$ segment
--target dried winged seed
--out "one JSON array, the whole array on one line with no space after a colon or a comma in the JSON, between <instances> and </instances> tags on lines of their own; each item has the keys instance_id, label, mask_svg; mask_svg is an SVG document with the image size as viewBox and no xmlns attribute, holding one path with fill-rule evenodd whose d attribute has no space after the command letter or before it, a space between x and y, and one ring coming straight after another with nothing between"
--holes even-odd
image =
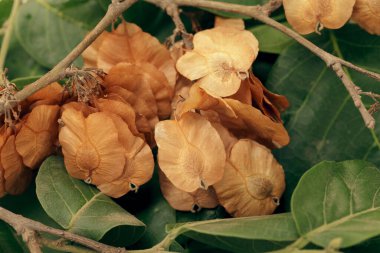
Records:
<instances>
[{"instance_id":1,"label":"dried winged seed","mask_svg":"<svg viewBox=\"0 0 380 253\"><path fill-rule=\"evenodd\" d=\"M157 115L157 111L154 110L145 103L145 101L132 92L119 86L112 86L107 89L109 93L108 95L108 99L112 99L116 100L121 98L132 106L136 114L136 124L139 131L143 133L147 132L151 132L156 124L159 120Z\"/></svg>"},{"instance_id":2,"label":"dried winged seed","mask_svg":"<svg viewBox=\"0 0 380 253\"><path fill-rule=\"evenodd\" d=\"M230 131L221 124L216 122L211 122L213 127L216 129L224 144L227 156L228 156L232 147L238 140Z\"/></svg>"},{"instance_id":3,"label":"dried winged seed","mask_svg":"<svg viewBox=\"0 0 380 253\"><path fill-rule=\"evenodd\" d=\"M170 205L175 209L181 211L189 211L196 212L203 208L214 208L218 205L218 201L214 190L211 186L207 190L199 189L192 193L186 192L175 187L165 175L162 171L159 171L159 178L161 190L163 195Z\"/></svg>"},{"instance_id":4,"label":"dried winged seed","mask_svg":"<svg viewBox=\"0 0 380 253\"><path fill-rule=\"evenodd\" d=\"M185 113L195 109L204 110L214 110L221 114L226 115L233 118L237 117L235 112L233 110L224 100L225 99L217 98L213 97L208 94L202 89L200 88L198 84L194 84L190 89L188 98L182 103L178 103L176 108L175 115L179 118Z\"/></svg>"},{"instance_id":5,"label":"dried winged seed","mask_svg":"<svg viewBox=\"0 0 380 253\"><path fill-rule=\"evenodd\" d=\"M4 145L1 149L0 156L0 161L3 169L4 187L6 192L13 195L17 195L23 193L29 185L31 181L32 177L32 172L24 167L22 158L16 150L15 142L16 136L12 135L7 138L7 140Z\"/></svg>"},{"instance_id":6,"label":"dried winged seed","mask_svg":"<svg viewBox=\"0 0 380 253\"><path fill-rule=\"evenodd\" d=\"M39 105L44 105L42 104L49 105L60 104L65 98L64 89L59 83L55 82L51 84L50 84L44 88L33 94L27 98L27 102L33 104L30 106L30 110L31 109Z\"/></svg>"},{"instance_id":7,"label":"dried winged seed","mask_svg":"<svg viewBox=\"0 0 380 253\"><path fill-rule=\"evenodd\" d=\"M154 163L153 156L151 150L144 140L133 135L128 129L127 125L120 117L112 116L115 125L118 130L119 140L124 149L125 159L125 165L121 176L111 182L98 185L98 189L109 196L116 198L120 197L131 191L137 191L139 187L149 181L153 175Z\"/></svg>"},{"instance_id":8,"label":"dried winged seed","mask_svg":"<svg viewBox=\"0 0 380 253\"><path fill-rule=\"evenodd\" d=\"M64 104L61 108L61 112L62 112L70 108L81 112L84 116L84 117L88 117L91 114L99 111L98 109L90 106L85 103L81 102L71 102Z\"/></svg>"},{"instance_id":9,"label":"dried winged seed","mask_svg":"<svg viewBox=\"0 0 380 253\"><path fill-rule=\"evenodd\" d=\"M106 112L115 114L122 118L128 125L129 129L131 130L133 134L138 135L139 133L136 126L136 117L135 112L130 104L124 102L113 100L100 98L95 101L95 105L97 109L102 112Z\"/></svg>"},{"instance_id":10,"label":"dried winged seed","mask_svg":"<svg viewBox=\"0 0 380 253\"><path fill-rule=\"evenodd\" d=\"M88 179L93 184L98 185L104 183L111 182L117 178L122 174L125 163L124 150L118 139L118 131L112 120L107 113L100 112L91 114L85 119L82 113L73 109L66 109L62 115L62 120L64 124L59 133L59 140L62 147L62 151L64 155L64 161L67 169L70 175L76 178L84 180Z\"/></svg>"},{"instance_id":11,"label":"dried winged seed","mask_svg":"<svg viewBox=\"0 0 380 253\"><path fill-rule=\"evenodd\" d=\"M364 29L369 33L373 34L380 35L380 14L379 16L380 10L380 1L376 0L356 0L356 1L353 12L352 19L356 22Z\"/></svg>"},{"instance_id":12,"label":"dried winged seed","mask_svg":"<svg viewBox=\"0 0 380 253\"><path fill-rule=\"evenodd\" d=\"M217 27L224 27L233 28L241 31L245 29L245 25L243 20L241 19L224 18L216 16L214 26Z\"/></svg>"},{"instance_id":13,"label":"dried winged seed","mask_svg":"<svg viewBox=\"0 0 380 253\"><path fill-rule=\"evenodd\" d=\"M223 143L218 133L207 120L198 114L190 112L185 114L178 120L168 120L159 122L156 127L155 132L155 137L158 148L158 159L160 167L163 172L176 187L187 192L193 192L199 188L205 188L218 182L223 175L223 169L226 156Z\"/></svg>"},{"instance_id":14,"label":"dried winged seed","mask_svg":"<svg viewBox=\"0 0 380 253\"><path fill-rule=\"evenodd\" d=\"M281 165L277 163L270 150L251 140L243 139L237 142L232 148L229 158L226 164L225 172L222 180L213 186L216 192L220 203L232 216L237 217L261 215L265 215L273 213L278 204L278 200L284 191L285 187L285 181L284 172Z\"/></svg>"},{"instance_id":15,"label":"dried winged seed","mask_svg":"<svg viewBox=\"0 0 380 253\"><path fill-rule=\"evenodd\" d=\"M130 73L132 68L135 69L135 66L128 63L120 63L111 68L110 72L105 79L105 84L107 88L115 86L119 86L132 92L141 99L145 101L146 105L153 109L156 112L158 112L157 105L155 98L149 83L145 81L140 82L130 77L132 76L125 75L125 71ZM139 79L141 80L141 76Z\"/></svg>"},{"instance_id":16,"label":"dried winged seed","mask_svg":"<svg viewBox=\"0 0 380 253\"><path fill-rule=\"evenodd\" d=\"M16 137L16 147L17 151L21 156L25 165L33 170L49 155L54 151L54 144L57 138L58 130L58 120L60 109L59 105L40 105L35 107L27 117L25 122L22 126Z\"/></svg>"},{"instance_id":17,"label":"dried winged seed","mask_svg":"<svg viewBox=\"0 0 380 253\"><path fill-rule=\"evenodd\" d=\"M87 49L83 51L82 55L84 63L84 67L88 68L90 67L94 67L94 68L98 67L97 64L98 55L99 49L105 39L109 34L110 33L106 31L102 33L97 37L97 38Z\"/></svg>"},{"instance_id":18,"label":"dried winged seed","mask_svg":"<svg viewBox=\"0 0 380 253\"><path fill-rule=\"evenodd\" d=\"M148 62L152 64L165 75L171 87L174 87L176 79L175 63L167 49L155 38L149 34L144 32L134 24L127 23L123 22L118 26L116 30L110 33L108 32L104 32L104 38L101 37L100 46L91 48L98 51L97 54L97 60L96 67L100 68L107 72L109 71L111 67L121 62L138 63ZM94 58L90 56L87 60L85 56L85 63L88 59L89 63Z\"/></svg>"},{"instance_id":19,"label":"dried winged seed","mask_svg":"<svg viewBox=\"0 0 380 253\"><path fill-rule=\"evenodd\" d=\"M108 87L117 85L135 93L141 98L145 100L147 104L154 103L157 108L157 113L160 118L167 118L171 112L170 102L173 94L172 88L168 84L165 76L152 65L148 63L138 64L140 65L125 63L120 63L111 69L110 72L105 81ZM120 80L115 78L122 76Z\"/></svg>"},{"instance_id":20,"label":"dried winged seed","mask_svg":"<svg viewBox=\"0 0 380 253\"><path fill-rule=\"evenodd\" d=\"M356 1L354 0L284 0L283 3L287 20L296 31L302 34L307 34L316 31L317 27L320 26L332 29L337 29L343 26L349 19L352 13L353 7Z\"/></svg>"}]
</instances>

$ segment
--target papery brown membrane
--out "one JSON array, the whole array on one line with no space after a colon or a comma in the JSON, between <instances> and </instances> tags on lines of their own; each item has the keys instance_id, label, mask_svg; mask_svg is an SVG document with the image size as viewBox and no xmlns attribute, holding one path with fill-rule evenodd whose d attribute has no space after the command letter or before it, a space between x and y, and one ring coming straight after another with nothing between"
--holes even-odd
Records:
<instances>
[{"instance_id":1,"label":"papery brown membrane","mask_svg":"<svg viewBox=\"0 0 380 253\"><path fill-rule=\"evenodd\" d=\"M226 27L233 28L239 30L243 30L245 29L245 25L243 20L241 19L228 18L224 18L216 16L215 19L214 26L217 27Z\"/></svg>"},{"instance_id":2,"label":"papery brown membrane","mask_svg":"<svg viewBox=\"0 0 380 253\"><path fill-rule=\"evenodd\" d=\"M60 109L59 105L38 105L25 117L26 119L16 137L16 141L15 142L17 151L21 156L24 164L29 168L34 169L48 156L54 151L54 145L56 141L58 132L58 120Z\"/></svg>"},{"instance_id":3,"label":"papery brown membrane","mask_svg":"<svg viewBox=\"0 0 380 253\"><path fill-rule=\"evenodd\" d=\"M76 110L80 112L85 116L83 117L87 117L91 114L100 111L96 108L88 105L88 104L81 102L68 102L70 103L65 103L61 108L61 113L66 110L68 109L72 109Z\"/></svg>"},{"instance_id":4,"label":"papery brown membrane","mask_svg":"<svg viewBox=\"0 0 380 253\"><path fill-rule=\"evenodd\" d=\"M206 119L197 113L188 112L182 116L179 120L171 120L161 121L156 125L155 136L158 148L158 160L161 170L178 189L188 192L193 192L199 188L206 189L217 182L222 178L226 156L223 143L218 133Z\"/></svg>"},{"instance_id":5,"label":"papery brown membrane","mask_svg":"<svg viewBox=\"0 0 380 253\"><path fill-rule=\"evenodd\" d=\"M107 73L111 68L111 67L121 62L138 63L144 63L146 62L152 64L165 75L171 87L174 87L176 79L175 63L171 57L169 51L154 37L149 34L144 32L137 26L130 23L122 22L117 28L117 29L111 32L104 32L100 39L95 41L95 44L85 51L83 55L86 64L93 64L93 60L96 56L96 65L89 65L89 66L101 68ZM95 56L95 51L98 54Z\"/></svg>"},{"instance_id":6,"label":"papery brown membrane","mask_svg":"<svg viewBox=\"0 0 380 253\"><path fill-rule=\"evenodd\" d=\"M159 120L157 115L157 111L148 106L145 101L132 92L119 86L112 86L107 89L108 93L107 98L113 100L118 100L122 99L126 102L130 104L133 108L136 114L136 125L139 132L145 133L153 131L154 127Z\"/></svg>"},{"instance_id":7,"label":"papery brown membrane","mask_svg":"<svg viewBox=\"0 0 380 253\"><path fill-rule=\"evenodd\" d=\"M231 132L220 123L215 122L211 122L213 127L216 129L220 137L224 144L227 156L228 156L232 147L238 140Z\"/></svg>"},{"instance_id":8,"label":"papery brown membrane","mask_svg":"<svg viewBox=\"0 0 380 253\"><path fill-rule=\"evenodd\" d=\"M58 105L62 103L65 99L67 97L64 91L64 89L59 83L55 82L51 84L50 84L44 88L38 91L27 98L26 101L31 104L29 108L29 109L33 109L35 107L39 105Z\"/></svg>"},{"instance_id":9,"label":"papery brown membrane","mask_svg":"<svg viewBox=\"0 0 380 253\"><path fill-rule=\"evenodd\" d=\"M95 100L95 107L101 112L107 112L115 114L122 118L128 125L129 129L131 130L134 135L139 135L139 133L136 126L136 117L135 112L130 104L129 104L125 102L115 100L100 98Z\"/></svg>"},{"instance_id":10,"label":"papery brown membrane","mask_svg":"<svg viewBox=\"0 0 380 253\"><path fill-rule=\"evenodd\" d=\"M189 98L177 107L177 117L180 118L182 114L194 109L203 110L210 110L214 111L218 114L221 124L232 132L236 136L240 138L250 138L259 142L270 148L279 148L288 144L290 140L287 131L281 123L272 121L269 117L265 116L261 111L249 105L233 99L223 99L211 97L196 85L193 85L191 89Z\"/></svg>"},{"instance_id":11,"label":"papery brown membrane","mask_svg":"<svg viewBox=\"0 0 380 253\"><path fill-rule=\"evenodd\" d=\"M235 217L239 217L263 215L271 214L279 204L279 200L285 189L285 179L284 172L281 165L276 161L269 149L251 140L243 139L237 142L232 148L231 152L227 161L224 175L222 180L214 185L220 204L225 208L228 213Z\"/></svg>"},{"instance_id":12,"label":"papery brown membrane","mask_svg":"<svg viewBox=\"0 0 380 253\"><path fill-rule=\"evenodd\" d=\"M160 118L165 118L169 116L171 112L170 104L173 93L172 88L165 83L165 77L161 75L161 74L153 65L147 64L138 65L127 63L119 63L110 69L109 73L105 79L105 85L108 87L119 86L135 93L140 98L146 101L147 105L157 108L157 113Z\"/></svg>"},{"instance_id":13,"label":"papery brown membrane","mask_svg":"<svg viewBox=\"0 0 380 253\"><path fill-rule=\"evenodd\" d=\"M124 149L125 161L125 165L121 176L111 182L98 185L98 189L109 196L116 198L120 197L131 191L137 191L139 187L149 181L153 175L154 163L153 156L150 148L143 139L135 136L130 132L127 125L120 117L112 116L115 125L118 130L119 141L122 145Z\"/></svg>"},{"instance_id":14,"label":"papery brown membrane","mask_svg":"<svg viewBox=\"0 0 380 253\"><path fill-rule=\"evenodd\" d=\"M301 34L308 34L319 30L324 27L331 29L336 29L340 28L348 21L351 16L353 9L356 0L284 0L283 3L287 20L295 30Z\"/></svg>"},{"instance_id":15,"label":"papery brown membrane","mask_svg":"<svg viewBox=\"0 0 380 253\"><path fill-rule=\"evenodd\" d=\"M234 28L224 27L219 27L199 32L195 34L193 42L195 50L187 52L178 60L176 65L178 72L187 78L193 81L198 80L198 85L209 94L216 97L224 97L232 95L237 92L240 87L241 81L248 77L248 71L253 62L256 58L258 53L258 42L254 35L248 31L241 31Z\"/></svg>"},{"instance_id":16,"label":"papery brown membrane","mask_svg":"<svg viewBox=\"0 0 380 253\"><path fill-rule=\"evenodd\" d=\"M352 19L356 22L364 29L369 33L372 34L380 35L380 1L378 0L356 0L352 16Z\"/></svg>"},{"instance_id":17,"label":"papery brown membrane","mask_svg":"<svg viewBox=\"0 0 380 253\"><path fill-rule=\"evenodd\" d=\"M125 163L124 149L118 138L118 131L112 119L104 112L91 113L86 119L80 111L69 108L63 111L61 119L64 125L60 130L59 139L64 157L65 166L69 173L72 177L84 180L88 183L97 185L111 182L121 176Z\"/></svg>"},{"instance_id":18,"label":"papery brown membrane","mask_svg":"<svg viewBox=\"0 0 380 253\"><path fill-rule=\"evenodd\" d=\"M194 192L189 193L179 189L175 187L165 175L162 171L159 171L159 179L161 191L164 197L168 202L172 208L181 211L186 211L197 212L204 208L214 208L218 205L218 201L214 190L211 186L206 190L202 189L198 189Z\"/></svg>"}]
</instances>

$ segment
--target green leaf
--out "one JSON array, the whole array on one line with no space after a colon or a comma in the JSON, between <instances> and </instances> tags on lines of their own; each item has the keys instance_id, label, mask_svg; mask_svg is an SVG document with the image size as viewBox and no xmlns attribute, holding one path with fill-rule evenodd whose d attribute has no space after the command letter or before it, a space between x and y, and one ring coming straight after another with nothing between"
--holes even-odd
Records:
<instances>
[{"instance_id":1,"label":"green leaf","mask_svg":"<svg viewBox=\"0 0 380 253\"><path fill-rule=\"evenodd\" d=\"M303 237L317 245L327 247L332 240L336 238L341 239L340 247L343 248L352 246L371 238L380 235L380 172L374 165L364 161L347 161L343 162L322 162L312 168L303 175L293 194L291 204L293 217L298 231Z\"/></svg>"},{"instance_id":2,"label":"green leaf","mask_svg":"<svg viewBox=\"0 0 380 253\"><path fill-rule=\"evenodd\" d=\"M380 154L379 150L380 144L378 137L380 129L378 124L374 133L366 128L358 111L343 85L333 71L328 68L325 63L299 44L294 43L283 51L275 64L268 80L269 88L288 97L291 104L285 115L285 125L289 132L291 139L289 146L277 151L276 154L279 161L285 168L287 183L287 188L283 203L289 204L291 194L301 175L313 165L324 160L337 160L360 159L371 161L380 166ZM310 38L318 46L360 66L380 73L380 62L376 56L380 54L380 37L371 35L354 25L348 25L341 29L333 31L324 30L321 36L314 36ZM380 87L376 81L354 71L348 70L354 82L364 90L379 92Z\"/></svg>"},{"instance_id":3,"label":"green leaf","mask_svg":"<svg viewBox=\"0 0 380 253\"><path fill-rule=\"evenodd\" d=\"M12 8L13 0L0 0L0 29L3 25L3 24L7 19L10 13Z\"/></svg>"},{"instance_id":4,"label":"green leaf","mask_svg":"<svg viewBox=\"0 0 380 253\"><path fill-rule=\"evenodd\" d=\"M24 77L16 78L12 80L11 79L11 83L17 84L16 85L19 90L23 89L26 85L30 84L39 79L42 76L30 76L28 77Z\"/></svg>"},{"instance_id":5,"label":"green leaf","mask_svg":"<svg viewBox=\"0 0 380 253\"><path fill-rule=\"evenodd\" d=\"M144 231L145 227L143 223L127 212L105 195L97 190L97 189L69 176L65 168L62 158L57 156L51 156L43 162L36 179L36 187L37 196L42 206L48 215L64 228L70 231L93 239L98 240L105 236L107 238L107 233L118 234L121 236L125 245L133 243L141 236Z\"/></svg>"},{"instance_id":6,"label":"green leaf","mask_svg":"<svg viewBox=\"0 0 380 253\"><path fill-rule=\"evenodd\" d=\"M211 0L217 2L221 2L235 4L251 6L259 5L263 4L267 2L267 0ZM228 18L237 18L250 19L250 17L248 17L241 15L227 12L203 8L206 10L216 15Z\"/></svg>"},{"instance_id":7,"label":"green leaf","mask_svg":"<svg viewBox=\"0 0 380 253\"><path fill-rule=\"evenodd\" d=\"M239 218L205 221L190 223L174 228L179 230L179 233L206 244L226 250L236 252L264 252L281 248L295 240L299 237L292 217L290 213L267 216Z\"/></svg>"},{"instance_id":8,"label":"green leaf","mask_svg":"<svg viewBox=\"0 0 380 253\"><path fill-rule=\"evenodd\" d=\"M84 37L88 32L101 18L104 14L104 10L98 5L97 1L89 0L58 0L30 0L20 8L16 22L15 31L17 37L23 47L28 53L33 58L40 64L46 67L51 68L67 55Z\"/></svg>"},{"instance_id":9,"label":"green leaf","mask_svg":"<svg viewBox=\"0 0 380 253\"><path fill-rule=\"evenodd\" d=\"M1 221L0 222L0 251L1 253L14 252L16 253L21 252L26 252L23 247L21 242L21 238L19 238L14 230L10 228L10 226L5 223Z\"/></svg>"},{"instance_id":10,"label":"green leaf","mask_svg":"<svg viewBox=\"0 0 380 253\"><path fill-rule=\"evenodd\" d=\"M249 29L255 35L259 42L259 46L260 52L279 54L287 47L294 42L293 41L290 37L287 36L283 33L267 25L260 25ZM287 25L287 23L283 24Z\"/></svg>"}]
</instances>

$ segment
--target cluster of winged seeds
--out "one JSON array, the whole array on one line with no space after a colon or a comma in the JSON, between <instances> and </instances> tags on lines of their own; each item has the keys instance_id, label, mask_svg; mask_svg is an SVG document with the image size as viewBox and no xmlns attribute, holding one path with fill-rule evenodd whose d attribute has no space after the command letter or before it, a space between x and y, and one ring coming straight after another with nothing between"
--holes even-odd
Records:
<instances>
[{"instance_id":1,"label":"cluster of winged seeds","mask_svg":"<svg viewBox=\"0 0 380 253\"><path fill-rule=\"evenodd\" d=\"M325 27L331 29L336 29L340 28L351 18L369 33L380 35L380 0L301 0L284 0L283 3L287 20L295 30L302 34L308 34L315 31L319 31Z\"/></svg>"},{"instance_id":2,"label":"cluster of winged seeds","mask_svg":"<svg viewBox=\"0 0 380 253\"><path fill-rule=\"evenodd\" d=\"M286 97L269 92L253 74L251 67L258 54L258 42L252 33L244 30L244 21L216 19L215 28L198 32L194 37L192 50L185 50L179 41L169 50L156 39L133 24L123 22L110 32L104 32L83 54L85 69L74 73L65 88L55 82L30 97L22 104L20 117L15 124L4 124L0 130L0 195L21 193L32 178L32 169L37 168L46 157L61 150L68 173L73 177L94 185L105 194L117 198L137 189L152 178L154 167L154 159L151 149L158 146L159 177L162 193L173 208L184 211L197 211L203 208L213 208L220 204L233 216L244 216L269 214L274 211L285 188L284 171L273 156L270 149L283 147L289 143L289 136L281 121L280 113L289 106Z\"/></svg>"}]
</instances>

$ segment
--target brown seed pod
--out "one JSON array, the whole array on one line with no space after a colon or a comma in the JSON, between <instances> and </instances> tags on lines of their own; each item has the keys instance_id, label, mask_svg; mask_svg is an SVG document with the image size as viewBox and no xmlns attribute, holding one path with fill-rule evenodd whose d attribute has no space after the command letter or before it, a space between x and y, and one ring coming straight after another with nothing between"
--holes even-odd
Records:
<instances>
[{"instance_id":1,"label":"brown seed pod","mask_svg":"<svg viewBox=\"0 0 380 253\"><path fill-rule=\"evenodd\" d=\"M142 31L139 27L134 24L123 22L117 27L117 29L111 32L103 32L103 35L92 45L84 52L83 56L85 63L90 64L86 66L102 68L106 73L115 65L122 62L137 63L148 63L152 64L165 75L171 87L174 87L177 74L175 68L175 63L167 49L154 37L149 34ZM95 59L96 57L96 65L92 65Z\"/></svg>"},{"instance_id":2,"label":"brown seed pod","mask_svg":"<svg viewBox=\"0 0 380 253\"><path fill-rule=\"evenodd\" d=\"M211 123L200 115L195 113L190 112L185 114L178 120L172 120L160 121L157 125L155 131L155 137L158 148L158 159L160 167L165 174L174 185L179 189L188 192L193 192L199 188L205 189L219 181L222 177L226 156L223 143L217 131L212 127Z\"/></svg>"},{"instance_id":3,"label":"brown seed pod","mask_svg":"<svg viewBox=\"0 0 380 253\"><path fill-rule=\"evenodd\" d=\"M315 31L319 32L324 27L331 29L336 29L340 28L348 21L351 16L353 9L356 0L284 0L283 3L287 20L295 30L301 34L308 34Z\"/></svg>"},{"instance_id":4,"label":"brown seed pod","mask_svg":"<svg viewBox=\"0 0 380 253\"><path fill-rule=\"evenodd\" d=\"M99 111L97 108L93 107L90 106L85 103L81 102L68 102L70 103L65 103L61 108L61 115L65 110L70 109L70 108L80 112L85 116L83 117L87 117L91 114Z\"/></svg>"},{"instance_id":5,"label":"brown seed pod","mask_svg":"<svg viewBox=\"0 0 380 253\"><path fill-rule=\"evenodd\" d=\"M171 112L170 104L173 93L172 89L169 85L165 76L152 65L148 63L145 63L137 65L123 62L116 65L110 69L109 73L105 79L105 84L107 87L118 86L122 87L136 94L140 98L146 101L147 105L153 108L157 108L157 115L162 119L167 118Z\"/></svg>"},{"instance_id":6,"label":"brown seed pod","mask_svg":"<svg viewBox=\"0 0 380 253\"><path fill-rule=\"evenodd\" d=\"M214 185L220 204L225 208L228 213L235 217L263 215L271 214L279 204L279 200L285 189L285 179L284 172L281 165L277 162L270 151L263 146L251 140L243 139L237 142L232 148L229 158L227 161L224 175L222 180Z\"/></svg>"},{"instance_id":7,"label":"brown seed pod","mask_svg":"<svg viewBox=\"0 0 380 253\"><path fill-rule=\"evenodd\" d=\"M211 186L206 190L202 189L198 189L194 192L189 193L181 190L175 187L165 175L162 171L159 171L159 178L160 186L162 193L164 197L173 208L180 211L186 211L197 212L204 208L214 208L218 205L218 201L214 190Z\"/></svg>"},{"instance_id":8,"label":"brown seed pod","mask_svg":"<svg viewBox=\"0 0 380 253\"><path fill-rule=\"evenodd\" d=\"M139 187L149 181L153 175L154 163L153 156L151 150L142 138L136 137L130 132L126 123L118 116L111 116L118 131L119 142L121 143L124 149L125 161L125 165L121 176L111 182L98 185L98 189L109 196L116 198L120 197L131 191L137 191Z\"/></svg>"},{"instance_id":9,"label":"brown seed pod","mask_svg":"<svg viewBox=\"0 0 380 253\"><path fill-rule=\"evenodd\" d=\"M194 50L186 53L177 62L176 67L180 74L193 81L198 80L198 85L209 94L216 97L224 97L232 95L238 91L242 80L248 77L248 71L258 54L258 42L254 35L248 31L241 31L233 28L225 27L219 27L199 32L195 34L193 42L194 46Z\"/></svg>"},{"instance_id":10,"label":"brown seed pod","mask_svg":"<svg viewBox=\"0 0 380 253\"><path fill-rule=\"evenodd\" d=\"M352 16L352 19L356 22L364 29L369 33L372 34L380 35L380 1L378 0L356 0Z\"/></svg>"},{"instance_id":11,"label":"brown seed pod","mask_svg":"<svg viewBox=\"0 0 380 253\"><path fill-rule=\"evenodd\" d=\"M184 113L193 109L206 110L210 110L214 111L218 114L221 124L230 130L233 134L239 138L251 138L270 148L279 148L288 144L290 140L288 133L282 123L273 121L259 110L248 104L244 104L237 100L227 98L223 99L219 98L215 98L210 96L196 85L193 85L190 90L188 99L183 103L177 107L178 112L176 112L179 118Z\"/></svg>"},{"instance_id":12,"label":"brown seed pod","mask_svg":"<svg viewBox=\"0 0 380 253\"><path fill-rule=\"evenodd\" d=\"M59 105L38 105L26 117L26 119L17 135L15 143L17 151L22 157L24 163L28 168L34 169L48 156L54 151L54 144L57 138L58 130L58 120L60 109Z\"/></svg>"},{"instance_id":13,"label":"brown seed pod","mask_svg":"<svg viewBox=\"0 0 380 253\"><path fill-rule=\"evenodd\" d=\"M39 105L58 105L63 102L66 96L65 97L64 89L59 83L55 82L51 84L40 90L28 97L26 101L31 104L29 108L29 109L33 109L35 107Z\"/></svg>"},{"instance_id":14,"label":"brown seed pod","mask_svg":"<svg viewBox=\"0 0 380 253\"><path fill-rule=\"evenodd\" d=\"M72 177L84 180L88 183L91 183L96 185L111 182L121 176L125 163L124 150L123 146L119 143L118 135L118 131L112 120L107 113L101 112L94 113L85 118L82 113L70 108L63 111L61 119L64 125L60 130L59 139L64 157L64 162L69 173Z\"/></svg>"}]
</instances>

